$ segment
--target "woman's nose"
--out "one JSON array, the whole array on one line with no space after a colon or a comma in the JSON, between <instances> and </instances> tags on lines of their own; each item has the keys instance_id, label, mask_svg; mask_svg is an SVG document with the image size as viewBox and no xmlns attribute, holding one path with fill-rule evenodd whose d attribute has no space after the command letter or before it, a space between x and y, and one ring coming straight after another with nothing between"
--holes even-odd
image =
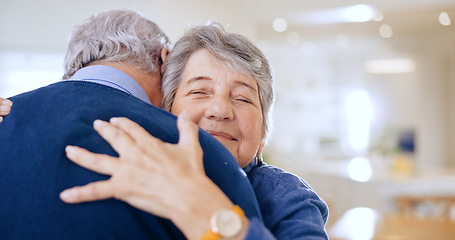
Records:
<instances>
[{"instance_id":1,"label":"woman's nose","mask_svg":"<svg viewBox=\"0 0 455 240\"><path fill-rule=\"evenodd\" d=\"M212 120L220 121L233 120L234 117L234 113L232 107L232 103L229 99L225 99L220 97L218 98L212 98L205 112L205 117L209 119L214 119Z\"/></svg>"}]
</instances>

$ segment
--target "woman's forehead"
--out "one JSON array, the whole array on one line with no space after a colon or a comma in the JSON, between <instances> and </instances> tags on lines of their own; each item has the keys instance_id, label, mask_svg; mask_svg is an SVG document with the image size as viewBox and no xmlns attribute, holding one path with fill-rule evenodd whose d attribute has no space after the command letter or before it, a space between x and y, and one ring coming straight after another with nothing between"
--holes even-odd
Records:
<instances>
[{"instance_id":1,"label":"woman's forehead","mask_svg":"<svg viewBox=\"0 0 455 240\"><path fill-rule=\"evenodd\" d=\"M212 81L225 80L231 83L241 85L251 89L257 91L257 82L252 76L246 75L240 71L236 69L230 64L214 56L208 51L204 49L200 49L192 54L190 56L187 63L184 68L183 75L183 81L189 83L197 81Z\"/></svg>"}]
</instances>

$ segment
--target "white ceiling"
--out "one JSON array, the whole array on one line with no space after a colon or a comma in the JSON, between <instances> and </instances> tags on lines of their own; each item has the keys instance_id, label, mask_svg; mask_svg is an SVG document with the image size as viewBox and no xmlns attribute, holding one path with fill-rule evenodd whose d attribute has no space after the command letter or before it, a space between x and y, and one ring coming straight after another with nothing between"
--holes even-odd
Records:
<instances>
[{"instance_id":1,"label":"white ceiling","mask_svg":"<svg viewBox=\"0 0 455 240\"><path fill-rule=\"evenodd\" d=\"M309 11L361 4L369 4L382 11L385 17L384 21L390 24L403 25L406 29L414 27L421 27L427 25L434 16L427 17L428 14L433 15L443 10L453 12L455 17L455 0L319 0L196 0L191 1L167 0L131 0L127 1L119 0L86 0L72 1L50 0L0 0L0 48L35 48L64 49L69 31L69 27L93 14L112 9L131 9L140 11L160 25L174 41L178 38L189 23L196 24L203 23L209 20L215 20L230 26L231 31L241 33L255 40L275 37L270 24L277 17L287 18L295 13L304 13ZM290 29L302 29L302 26L290 25ZM352 28L352 25L333 26L338 29L342 27ZM327 28L331 26L316 26L316 28ZM311 29L310 25L304 29Z\"/></svg>"}]
</instances>

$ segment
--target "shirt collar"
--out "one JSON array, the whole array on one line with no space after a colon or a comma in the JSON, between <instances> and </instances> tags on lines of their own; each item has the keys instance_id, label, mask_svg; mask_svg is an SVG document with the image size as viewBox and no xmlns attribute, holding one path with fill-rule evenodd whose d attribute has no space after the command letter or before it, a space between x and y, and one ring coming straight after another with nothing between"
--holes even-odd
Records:
<instances>
[{"instance_id":1,"label":"shirt collar","mask_svg":"<svg viewBox=\"0 0 455 240\"><path fill-rule=\"evenodd\" d=\"M79 70L68 80L77 81L77 80L84 81L93 82L112 87L130 94L138 98L147 103L151 104L151 103L147 95L140 85L131 77L125 73L115 68L103 65L95 65L91 66L85 67Z\"/></svg>"},{"instance_id":2,"label":"shirt collar","mask_svg":"<svg viewBox=\"0 0 455 240\"><path fill-rule=\"evenodd\" d=\"M244 171L248 174L253 168L259 164L259 162L258 158L255 157L248 165L243 168Z\"/></svg>"}]
</instances>

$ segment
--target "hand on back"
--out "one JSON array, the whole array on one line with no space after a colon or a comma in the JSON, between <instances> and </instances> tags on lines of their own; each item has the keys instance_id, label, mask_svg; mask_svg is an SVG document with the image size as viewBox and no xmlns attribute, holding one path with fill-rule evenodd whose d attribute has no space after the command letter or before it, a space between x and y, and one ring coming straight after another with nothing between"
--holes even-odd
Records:
<instances>
[{"instance_id":1,"label":"hand on back","mask_svg":"<svg viewBox=\"0 0 455 240\"><path fill-rule=\"evenodd\" d=\"M3 116L5 116L9 114L11 110L11 107L13 103L9 100L8 99L0 98L0 122L3 121Z\"/></svg>"},{"instance_id":2,"label":"hand on back","mask_svg":"<svg viewBox=\"0 0 455 240\"><path fill-rule=\"evenodd\" d=\"M95 130L117 151L120 157L113 157L106 155L93 153L78 147L70 146L66 149L68 158L81 166L102 174L111 175L110 179L68 189L61 193L61 199L68 203L76 203L114 198L124 201L135 207L164 218L172 220L189 239L198 239L208 230L210 217L216 210L233 207L233 203L229 199L205 174L202 158L203 152L198 140L198 127L189 118L186 114L180 115L177 124L180 134L180 139L178 144L165 143L149 134L146 130L127 118L113 118L108 122L97 120L94 125Z\"/></svg>"}]
</instances>

